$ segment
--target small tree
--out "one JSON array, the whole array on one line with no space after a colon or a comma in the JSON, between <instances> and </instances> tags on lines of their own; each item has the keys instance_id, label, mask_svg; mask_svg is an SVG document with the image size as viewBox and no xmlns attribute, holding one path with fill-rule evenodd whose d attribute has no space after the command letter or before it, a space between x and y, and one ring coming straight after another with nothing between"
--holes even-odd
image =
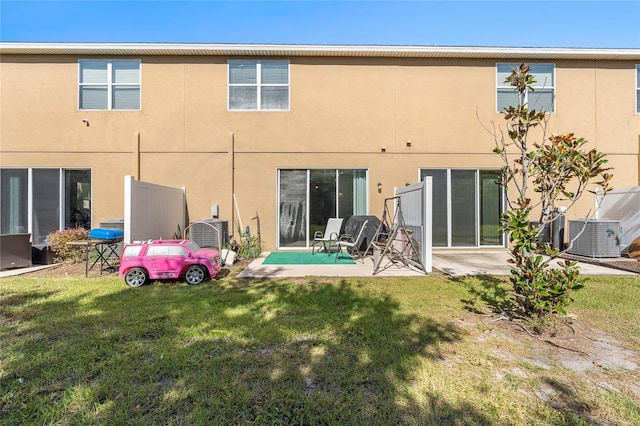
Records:
<instances>
[{"instance_id":1,"label":"small tree","mask_svg":"<svg viewBox=\"0 0 640 426\"><path fill-rule=\"evenodd\" d=\"M502 229L508 236L510 244L511 280L514 302L524 316L541 315L557 312L565 315L565 308L571 301L570 292L582 288L585 280L579 277L579 269L576 262L568 260L558 260L559 268L549 268L550 263L564 252L540 238L546 226L553 223L562 212L558 203L563 203L566 210L570 209L586 191L592 192L589 185L599 186L605 193L611 189L610 182L612 175L607 172L605 155L594 149L585 152L584 145L588 142L571 134L546 136L548 116L545 112L529 108L526 102L527 93L534 90L532 86L536 82L527 65L522 64L504 80L511 85L518 94L518 105L505 108L503 112L507 128L507 135L493 127L492 133L496 143L494 152L500 155L503 161L501 184L507 195L508 208L501 218ZM528 142L535 128L541 131L540 143ZM531 222L533 214L537 214L537 221Z\"/></svg>"}]
</instances>

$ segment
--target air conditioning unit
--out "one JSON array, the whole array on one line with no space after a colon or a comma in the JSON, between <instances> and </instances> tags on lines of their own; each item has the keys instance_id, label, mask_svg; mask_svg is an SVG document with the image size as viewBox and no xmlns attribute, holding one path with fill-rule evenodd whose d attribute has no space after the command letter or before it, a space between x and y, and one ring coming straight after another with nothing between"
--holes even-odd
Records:
<instances>
[{"instance_id":1,"label":"air conditioning unit","mask_svg":"<svg viewBox=\"0 0 640 426\"><path fill-rule=\"evenodd\" d=\"M201 247L220 249L224 248L228 241L228 221L225 221L217 219L202 219L190 222L188 229L189 238L195 242Z\"/></svg>"},{"instance_id":2,"label":"air conditioning unit","mask_svg":"<svg viewBox=\"0 0 640 426\"><path fill-rule=\"evenodd\" d=\"M605 219L578 219L569 221L569 242L578 236L569 252L569 253L589 257L620 257L621 251L620 241L621 235L621 228L620 221ZM584 232L580 233L584 226Z\"/></svg>"}]
</instances>

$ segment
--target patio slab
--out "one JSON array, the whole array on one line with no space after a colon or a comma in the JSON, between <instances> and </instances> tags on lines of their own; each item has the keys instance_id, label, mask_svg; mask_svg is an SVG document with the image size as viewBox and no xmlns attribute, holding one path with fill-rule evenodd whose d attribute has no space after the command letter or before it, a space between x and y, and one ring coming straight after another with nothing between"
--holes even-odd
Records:
<instances>
[{"instance_id":1,"label":"patio slab","mask_svg":"<svg viewBox=\"0 0 640 426\"><path fill-rule=\"evenodd\" d=\"M263 253L260 257L256 259L246 267L238 274L237 278L283 278L315 276L338 277L360 277L373 276L388 277L411 276L425 276L423 272L412 268L394 265L380 271L375 275L373 275L373 260L372 256L365 257L364 262L357 260L355 264L333 264L311 265L287 265L283 264L273 265L264 265L263 262L269 253Z\"/></svg>"},{"instance_id":2,"label":"patio slab","mask_svg":"<svg viewBox=\"0 0 640 426\"><path fill-rule=\"evenodd\" d=\"M433 252L433 267L448 275L454 276L475 275L510 275L510 268L506 261L510 256L506 250L455 250L449 251L442 250ZM618 269L588 263L585 258L585 261L579 261L580 273L586 276L638 276L635 273ZM557 262L552 262L552 267L557 264Z\"/></svg>"},{"instance_id":3,"label":"patio slab","mask_svg":"<svg viewBox=\"0 0 640 426\"><path fill-rule=\"evenodd\" d=\"M264 253L247 266L238 276L238 278L280 278L318 276L337 277L368 277L373 276L388 277L411 276L425 276L423 272L412 268L394 265L373 275L373 258L369 256L365 258L364 264L359 261L352 265L262 265L268 253ZM451 276L480 275L510 275L510 270L507 261L509 255L506 250L435 250L433 254L433 269ZM638 276L632 272L591 264L587 262L578 262L581 273L586 276Z\"/></svg>"},{"instance_id":4,"label":"patio slab","mask_svg":"<svg viewBox=\"0 0 640 426\"><path fill-rule=\"evenodd\" d=\"M49 265L35 265L30 267L2 270L0 270L0 278L17 276L32 272L35 272L40 270L52 268L58 266L55 264L51 264Z\"/></svg>"}]
</instances>

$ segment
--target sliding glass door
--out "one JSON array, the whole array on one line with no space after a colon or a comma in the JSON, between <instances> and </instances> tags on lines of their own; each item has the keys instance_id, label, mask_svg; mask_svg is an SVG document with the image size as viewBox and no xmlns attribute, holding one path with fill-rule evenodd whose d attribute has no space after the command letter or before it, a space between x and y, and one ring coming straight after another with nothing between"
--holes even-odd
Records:
<instances>
[{"instance_id":1,"label":"sliding glass door","mask_svg":"<svg viewBox=\"0 0 640 426\"><path fill-rule=\"evenodd\" d=\"M455 247L464 247L477 245L476 234L477 230L476 215L476 188L475 184L476 174L476 170L450 170L450 181L451 191L450 195L451 211L451 245Z\"/></svg>"},{"instance_id":2,"label":"sliding glass door","mask_svg":"<svg viewBox=\"0 0 640 426\"><path fill-rule=\"evenodd\" d=\"M421 169L421 179L431 175L433 184L433 205L432 215L433 219L432 238L433 247L466 247L489 246L504 246L504 240L500 225L500 216L504 210L503 192L498 183L499 171L491 170L467 169Z\"/></svg>"},{"instance_id":3,"label":"sliding glass door","mask_svg":"<svg viewBox=\"0 0 640 426\"><path fill-rule=\"evenodd\" d=\"M5 234L25 233L29 232L29 228L28 207L29 203L28 182L28 169L1 169L0 174L0 233Z\"/></svg>"},{"instance_id":4,"label":"sliding glass door","mask_svg":"<svg viewBox=\"0 0 640 426\"><path fill-rule=\"evenodd\" d=\"M323 231L328 219L332 217L340 217L344 218L356 214L367 214L367 171L363 169L280 169L278 173L278 248L309 248L315 231Z\"/></svg>"},{"instance_id":5,"label":"sliding glass door","mask_svg":"<svg viewBox=\"0 0 640 426\"><path fill-rule=\"evenodd\" d=\"M60 229L60 169L32 169L32 242L43 243L51 231L52 232Z\"/></svg>"},{"instance_id":6,"label":"sliding glass door","mask_svg":"<svg viewBox=\"0 0 640 426\"><path fill-rule=\"evenodd\" d=\"M66 211L65 218L65 228L75 228L79 227L87 229L91 228L91 172L87 170L65 170L65 207Z\"/></svg>"},{"instance_id":7,"label":"sliding glass door","mask_svg":"<svg viewBox=\"0 0 640 426\"><path fill-rule=\"evenodd\" d=\"M309 170L310 179L309 198L310 203L309 216L309 220L310 238L313 239L313 234L317 231L323 231L328 219L332 217L338 217L336 209L338 202L336 195L337 189L337 178L335 170L329 170L324 169L320 170Z\"/></svg>"},{"instance_id":8,"label":"sliding glass door","mask_svg":"<svg viewBox=\"0 0 640 426\"><path fill-rule=\"evenodd\" d=\"M51 232L66 228L82 227L88 230L91 226L91 170L72 170L56 168L24 168L20 169L4 168L0 170L0 232L4 234L11 233L31 233L31 240L33 244L43 244Z\"/></svg>"},{"instance_id":9,"label":"sliding glass door","mask_svg":"<svg viewBox=\"0 0 640 426\"><path fill-rule=\"evenodd\" d=\"M308 170L280 170L278 179L279 183L279 242L281 247L306 247L307 243L307 230L308 192L307 188L308 176Z\"/></svg>"},{"instance_id":10,"label":"sliding glass door","mask_svg":"<svg viewBox=\"0 0 640 426\"><path fill-rule=\"evenodd\" d=\"M500 172L496 171L479 171L480 187L480 191L479 222L480 226L479 233L480 245L485 246L494 246L503 245L503 235L500 223L500 218L503 212L503 203L504 205L502 190L499 184Z\"/></svg>"}]
</instances>

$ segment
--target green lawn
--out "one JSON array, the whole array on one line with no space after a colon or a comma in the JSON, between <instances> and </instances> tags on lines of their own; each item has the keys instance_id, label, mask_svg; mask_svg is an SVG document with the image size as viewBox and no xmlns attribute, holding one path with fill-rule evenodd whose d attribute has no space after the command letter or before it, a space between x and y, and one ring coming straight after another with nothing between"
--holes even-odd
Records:
<instances>
[{"instance_id":1,"label":"green lawn","mask_svg":"<svg viewBox=\"0 0 640 426\"><path fill-rule=\"evenodd\" d=\"M516 341L514 332L488 316L488 305L500 305L504 287L500 280L485 278L450 279L442 276L393 278L263 280L255 281L237 280L233 273L223 279L198 286L175 283L156 283L133 290L116 277L21 277L0 279L0 424L128 424L389 425L490 424L494 425L565 424L640 424L638 369L601 369L598 374L615 385L596 387L590 374L579 374L551 359L542 364L531 360L531 353L548 345L523 333ZM590 325L609 331L627 349L640 350L640 280L635 278L593 279L580 294L572 311Z\"/></svg>"}]
</instances>

